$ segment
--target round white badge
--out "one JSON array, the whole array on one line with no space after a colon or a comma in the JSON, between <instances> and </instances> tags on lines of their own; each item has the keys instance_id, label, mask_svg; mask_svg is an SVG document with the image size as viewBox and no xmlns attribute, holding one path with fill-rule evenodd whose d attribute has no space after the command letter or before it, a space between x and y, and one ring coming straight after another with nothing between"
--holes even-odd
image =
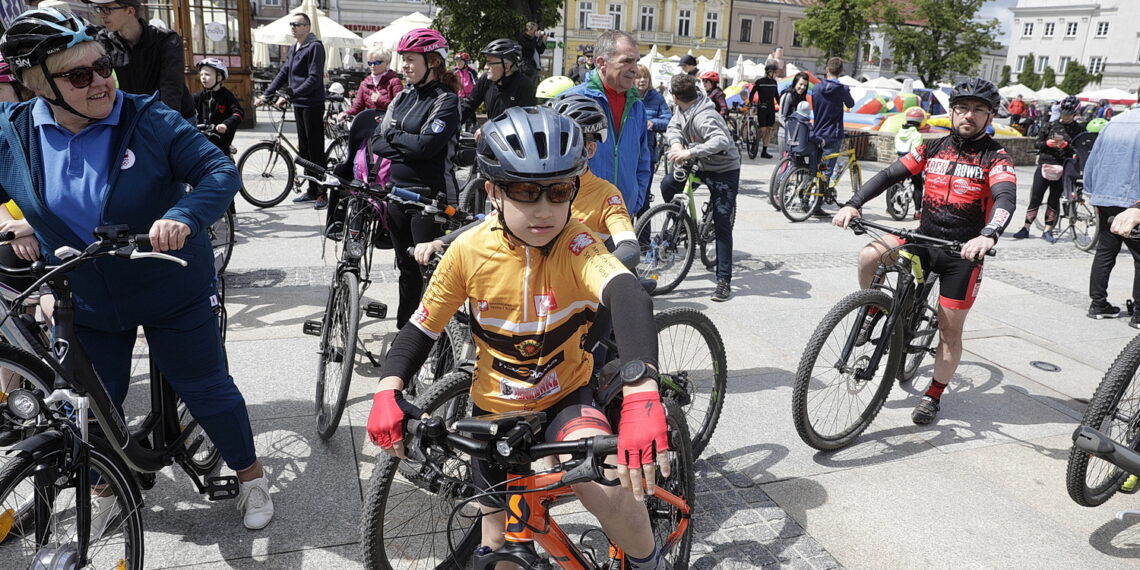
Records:
<instances>
[{"instance_id":1,"label":"round white badge","mask_svg":"<svg viewBox=\"0 0 1140 570\"><path fill-rule=\"evenodd\" d=\"M131 149L127 149L122 159L121 168L125 170L131 168L135 163L135 155Z\"/></svg>"},{"instance_id":2,"label":"round white badge","mask_svg":"<svg viewBox=\"0 0 1140 570\"><path fill-rule=\"evenodd\" d=\"M227 34L227 30L225 25L219 22L210 22L205 25L205 34L208 39L215 42L219 42L225 39Z\"/></svg>"}]
</instances>

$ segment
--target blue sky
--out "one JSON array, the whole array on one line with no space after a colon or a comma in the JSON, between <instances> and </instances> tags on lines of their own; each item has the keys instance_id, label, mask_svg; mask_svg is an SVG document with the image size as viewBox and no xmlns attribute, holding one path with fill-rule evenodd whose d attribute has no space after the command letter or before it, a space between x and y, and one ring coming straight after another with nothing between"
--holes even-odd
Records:
<instances>
[{"instance_id":1,"label":"blue sky","mask_svg":"<svg viewBox=\"0 0 1140 570\"><path fill-rule=\"evenodd\" d=\"M996 38L1001 44L1008 45L1009 39L1009 31L1012 24L1012 13L1010 9L1017 5L1017 0L988 0L979 11L979 19L986 19L997 18L1001 23L1001 35Z\"/></svg>"}]
</instances>

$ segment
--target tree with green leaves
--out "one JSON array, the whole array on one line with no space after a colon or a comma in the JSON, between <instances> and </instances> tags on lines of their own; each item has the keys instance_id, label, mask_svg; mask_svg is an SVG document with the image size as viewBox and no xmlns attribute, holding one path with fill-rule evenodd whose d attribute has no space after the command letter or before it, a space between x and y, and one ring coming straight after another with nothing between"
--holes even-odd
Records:
<instances>
[{"instance_id":1,"label":"tree with green leaves","mask_svg":"<svg viewBox=\"0 0 1140 570\"><path fill-rule=\"evenodd\" d=\"M896 70L902 70L912 65L925 85L933 85L956 74L974 75L983 52L996 49L1000 45L992 38L997 34L999 23L996 19L981 21L974 19L985 0L910 0L906 3L884 2L878 9L879 28L892 47Z\"/></svg>"},{"instance_id":2,"label":"tree with green leaves","mask_svg":"<svg viewBox=\"0 0 1140 570\"><path fill-rule=\"evenodd\" d=\"M804 13L804 18L795 23L795 31L802 40L804 47L815 47L823 53L821 61L834 56L842 57L847 61L854 61L859 46L869 38L869 33L876 4L876 0L817 0L808 6Z\"/></svg>"},{"instance_id":3,"label":"tree with green leaves","mask_svg":"<svg viewBox=\"0 0 1140 570\"><path fill-rule=\"evenodd\" d=\"M1069 63L1066 68L1064 78L1058 87L1070 95L1075 95L1083 91L1089 83L1100 83L1102 75L1089 73L1086 67L1078 63Z\"/></svg>"},{"instance_id":4,"label":"tree with green leaves","mask_svg":"<svg viewBox=\"0 0 1140 570\"><path fill-rule=\"evenodd\" d=\"M1018 75L1018 83L1036 91L1041 88L1041 76L1034 71L1035 55L1031 52L1026 57L1023 69Z\"/></svg>"},{"instance_id":5,"label":"tree with green leaves","mask_svg":"<svg viewBox=\"0 0 1140 570\"><path fill-rule=\"evenodd\" d=\"M517 39L524 29L527 21L535 21L541 28L551 28L562 21L558 10L564 3L558 0L507 0L499 2L489 2L481 0L433 0L441 9L431 27L439 30L448 40L451 52L456 53L464 51L476 56L485 45L494 39L503 38Z\"/></svg>"},{"instance_id":6,"label":"tree with green leaves","mask_svg":"<svg viewBox=\"0 0 1140 570\"><path fill-rule=\"evenodd\" d=\"M1041 85L1043 89L1044 88L1052 87L1056 85L1056 81L1055 70L1050 66L1046 66L1042 75Z\"/></svg>"},{"instance_id":7,"label":"tree with green leaves","mask_svg":"<svg viewBox=\"0 0 1140 570\"><path fill-rule=\"evenodd\" d=\"M1010 76L1011 72L1011 67L1008 65L1003 65L1001 71L999 82L997 87L1001 88L1009 85L1011 80Z\"/></svg>"}]
</instances>

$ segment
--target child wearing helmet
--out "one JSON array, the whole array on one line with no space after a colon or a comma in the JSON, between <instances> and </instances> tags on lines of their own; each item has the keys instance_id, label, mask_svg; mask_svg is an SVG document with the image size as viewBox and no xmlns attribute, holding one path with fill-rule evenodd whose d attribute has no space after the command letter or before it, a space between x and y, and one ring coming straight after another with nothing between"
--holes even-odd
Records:
<instances>
[{"instance_id":1,"label":"child wearing helmet","mask_svg":"<svg viewBox=\"0 0 1140 570\"><path fill-rule=\"evenodd\" d=\"M541 105L546 104L551 100L556 98L563 92L575 85L574 81L568 77L564 76L551 76L540 82L536 90L535 95L537 104Z\"/></svg>"},{"instance_id":2,"label":"child wearing helmet","mask_svg":"<svg viewBox=\"0 0 1140 570\"><path fill-rule=\"evenodd\" d=\"M204 58L195 65L199 71L199 81L203 89L193 95L194 106L198 125L209 125L212 131L218 135L209 137L212 142L228 155L236 132L243 118L244 112L237 98L223 83L228 77L228 70L226 64L217 58Z\"/></svg>"},{"instance_id":3,"label":"child wearing helmet","mask_svg":"<svg viewBox=\"0 0 1140 570\"><path fill-rule=\"evenodd\" d=\"M706 95L714 104L721 117L727 119L728 111L728 107L726 101L726 97L723 91L720 87L720 77L718 73L713 71L707 71L699 74L699 78L702 82Z\"/></svg>"},{"instance_id":4,"label":"child wearing helmet","mask_svg":"<svg viewBox=\"0 0 1140 570\"><path fill-rule=\"evenodd\" d=\"M923 137L920 130L925 122L926 112L920 107L910 107L905 113L905 123L900 127L895 139L896 154L901 157L911 152L923 144ZM916 209L914 217L918 220L922 202L923 184L923 174L919 172L911 177L913 189L913 199Z\"/></svg>"}]
</instances>

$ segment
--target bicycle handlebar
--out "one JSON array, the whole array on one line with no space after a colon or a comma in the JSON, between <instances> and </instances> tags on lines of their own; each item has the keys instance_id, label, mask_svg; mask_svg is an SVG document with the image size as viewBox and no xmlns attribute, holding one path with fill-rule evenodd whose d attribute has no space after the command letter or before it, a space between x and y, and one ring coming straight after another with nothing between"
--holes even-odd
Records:
<instances>
[{"instance_id":1,"label":"bicycle handlebar","mask_svg":"<svg viewBox=\"0 0 1140 570\"><path fill-rule=\"evenodd\" d=\"M1140 240L1140 226L1136 226L1130 231L1130 235L1125 238L1131 240ZM1106 225L1110 228L1116 216L1114 215L1107 218Z\"/></svg>"},{"instance_id":2,"label":"bicycle handlebar","mask_svg":"<svg viewBox=\"0 0 1140 570\"><path fill-rule=\"evenodd\" d=\"M903 228L893 228L867 220L861 217L856 217L850 221L849 226L858 236L865 232L867 227L895 235L909 242L916 242L935 246L956 252L960 251L963 244L957 241L946 240L918 233L914 230ZM991 257L997 255L997 250L992 248L985 253Z\"/></svg>"}]
</instances>

